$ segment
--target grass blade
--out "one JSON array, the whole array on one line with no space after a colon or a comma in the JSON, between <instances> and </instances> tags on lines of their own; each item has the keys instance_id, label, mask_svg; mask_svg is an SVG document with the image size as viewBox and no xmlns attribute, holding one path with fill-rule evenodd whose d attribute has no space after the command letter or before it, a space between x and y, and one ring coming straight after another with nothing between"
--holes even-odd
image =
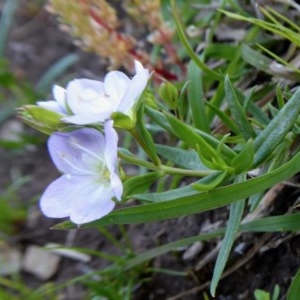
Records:
<instances>
[{"instance_id":1,"label":"grass blade","mask_svg":"<svg viewBox=\"0 0 300 300\"><path fill-rule=\"evenodd\" d=\"M287 300L297 300L299 299L300 291L300 269L299 269L290 286L288 293Z\"/></svg>"},{"instance_id":2,"label":"grass blade","mask_svg":"<svg viewBox=\"0 0 300 300\"><path fill-rule=\"evenodd\" d=\"M3 57L7 38L8 33L14 18L14 13L16 9L18 4L18 0L7 0L4 5L1 16L0 23L0 57Z\"/></svg>"},{"instance_id":3,"label":"grass blade","mask_svg":"<svg viewBox=\"0 0 300 300\"><path fill-rule=\"evenodd\" d=\"M216 289L223 272L232 248L242 217L244 210L245 204L245 200L241 200L237 202L232 204L231 204L229 218L228 223L223 241L215 264L212 281L211 283L210 290L212 296L215 297ZM237 177L237 181L241 180L244 181L245 179L245 175Z\"/></svg>"}]
</instances>

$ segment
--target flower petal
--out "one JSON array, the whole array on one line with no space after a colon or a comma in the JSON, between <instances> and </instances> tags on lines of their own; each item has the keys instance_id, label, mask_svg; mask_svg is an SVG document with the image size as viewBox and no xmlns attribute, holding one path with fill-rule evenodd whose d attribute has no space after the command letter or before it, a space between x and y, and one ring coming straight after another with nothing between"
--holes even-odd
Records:
<instances>
[{"instance_id":1,"label":"flower petal","mask_svg":"<svg viewBox=\"0 0 300 300\"><path fill-rule=\"evenodd\" d=\"M79 125L93 124L96 123L102 123L106 120L110 118L111 112L103 112L105 113L100 113L96 115L91 115L93 114L87 115L77 115L67 116L62 118L61 121L68 123Z\"/></svg>"},{"instance_id":2,"label":"flower petal","mask_svg":"<svg viewBox=\"0 0 300 300\"><path fill-rule=\"evenodd\" d=\"M48 217L55 218L59 218L68 217L70 214L70 209L72 206L77 193L74 189L74 183L66 174L57 179L48 186L45 191L41 197L40 202L40 207L44 215Z\"/></svg>"},{"instance_id":3,"label":"flower petal","mask_svg":"<svg viewBox=\"0 0 300 300\"><path fill-rule=\"evenodd\" d=\"M145 70L145 69L142 64L142 63L137 60L134 60L134 64L136 73L140 72L144 70Z\"/></svg>"},{"instance_id":4,"label":"flower petal","mask_svg":"<svg viewBox=\"0 0 300 300\"><path fill-rule=\"evenodd\" d=\"M57 102L59 106L60 106L62 111L66 114L67 114L66 101L66 90L63 88L55 84L52 90L52 91L54 98Z\"/></svg>"},{"instance_id":5,"label":"flower petal","mask_svg":"<svg viewBox=\"0 0 300 300\"><path fill-rule=\"evenodd\" d=\"M48 148L52 159L57 168L65 174L77 175L98 174L100 166L104 164L105 140L102 134L94 128L83 128L81 129L67 133L62 133L58 132L53 134L48 141Z\"/></svg>"},{"instance_id":6,"label":"flower petal","mask_svg":"<svg viewBox=\"0 0 300 300\"><path fill-rule=\"evenodd\" d=\"M132 79L125 94L124 94L122 98L119 106L117 110L118 111L128 115L130 115L130 112L139 99L145 88L146 88L149 77L149 72L147 69L143 69L138 71L138 72Z\"/></svg>"},{"instance_id":7,"label":"flower petal","mask_svg":"<svg viewBox=\"0 0 300 300\"><path fill-rule=\"evenodd\" d=\"M73 113L78 116L77 119L77 124L85 124L97 122L97 118L99 118L99 122L103 121L103 118L109 118L111 114L115 109L115 105L111 99L106 95L104 90L103 83L99 81L92 80L86 79L77 79L70 82L67 87L67 101L70 108ZM80 123L80 118L82 119Z\"/></svg>"},{"instance_id":8,"label":"flower petal","mask_svg":"<svg viewBox=\"0 0 300 300\"><path fill-rule=\"evenodd\" d=\"M107 214L112 211L115 205L114 201L112 199L114 195L108 181L105 180L101 182L94 177L89 176L85 176L79 179L77 183L78 188L76 188L77 192L76 199L76 203L72 207L70 214L70 220L77 224L81 224L93 221L99 219Z\"/></svg>"},{"instance_id":9,"label":"flower petal","mask_svg":"<svg viewBox=\"0 0 300 300\"><path fill-rule=\"evenodd\" d=\"M40 206L42 211L46 216L54 218L70 217L71 221L77 224L81 224L93 221L102 217L110 212L116 204L112 201L113 193L107 181L98 183L93 176L70 176L64 175L52 183L48 187L42 196L40 202Z\"/></svg>"},{"instance_id":10,"label":"flower petal","mask_svg":"<svg viewBox=\"0 0 300 300\"><path fill-rule=\"evenodd\" d=\"M118 106L130 83L130 80L127 75L122 72L118 71L111 71L105 76L104 83L104 87L105 91L112 99L116 104Z\"/></svg>"},{"instance_id":11,"label":"flower petal","mask_svg":"<svg viewBox=\"0 0 300 300\"><path fill-rule=\"evenodd\" d=\"M107 167L110 173L110 176L111 186L114 191L114 195L119 201L123 192L123 186L119 176L117 173L117 169L116 167L118 159L117 152L118 135L117 134L113 127L113 122L114 121L110 120L105 122L104 126L105 132L105 152L104 154Z\"/></svg>"}]
</instances>

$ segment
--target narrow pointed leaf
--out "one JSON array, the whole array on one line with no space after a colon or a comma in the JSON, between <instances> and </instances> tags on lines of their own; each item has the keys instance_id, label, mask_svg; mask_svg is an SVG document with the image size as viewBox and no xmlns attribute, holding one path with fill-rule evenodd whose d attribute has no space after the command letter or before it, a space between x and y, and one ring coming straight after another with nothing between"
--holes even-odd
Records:
<instances>
[{"instance_id":1,"label":"narrow pointed leaf","mask_svg":"<svg viewBox=\"0 0 300 300\"><path fill-rule=\"evenodd\" d=\"M245 204L245 200L242 199L237 202L233 203L230 208L230 213L228 223L223 241L216 261L214 269L213 276L210 288L211 295L214 297L215 295L216 289L223 272L232 248L242 217L244 210ZM243 175L237 177L237 182L245 181L245 176Z\"/></svg>"},{"instance_id":2,"label":"narrow pointed leaf","mask_svg":"<svg viewBox=\"0 0 300 300\"><path fill-rule=\"evenodd\" d=\"M254 142L255 156L254 163L254 167L255 167L262 163L283 140L287 133L291 130L300 112L300 88L298 88L294 94L263 131L255 138Z\"/></svg>"},{"instance_id":3,"label":"narrow pointed leaf","mask_svg":"<svg viewBox=\"0 0 300 300\"><path fill-rule=\"evenodd\" d=\"M197 145L202 144L200 143L204 140L213 148L217 148L220 142L220 141L216 139L210 135L202 131L193 129L193 128L183 122L179 120L175 117L171 115L167 115L166 117L172 127L173 132L175 133L177 137L183 141L192 148L197 149ZM225 157L232 159L236 156L235 152L231 149L225 145L224 145L222 154L224 154L224 159L225 161Z\"/></svg>"},{"instance_id":4,"label":"narrow pointed leaf","mask_svg":"<svg viewBox=\"0 0 300 300\"><path fill-rule=\"evenodd\" d=\"M225 93L226 99L229 105L230 110L235 121L240 129L240 131L245 140L247 140L255 137L255 133L247 118L243 109L236 94L235 90L229 79L228 74L225 78Z\"/></svg>"},{"instance_id":5,"label":"narrow pointed leaf","mask_svg":"<svg viewBox=\"0 0 300 300\"><path fill-rule=\"evenodd\" d=\"M126 198L130 197L131 195L145 192L150 186L153 182L162 176L163 176L163 172L151 172L149 173L148 173L132 177L124 182L124 186L123 197Z\"/></svg>"},{"instance_id":6,"label":"narrow pointed leaf","mask_svg":"<svg viewBox=\"0 0 300 300\"><path fill-rule=\"evenodd\" d=\"M174 162L174 163L187 169L196 170L208 170L208 169L200 160L195 150L186 150L172 147L163 145L159 145L157 144L156 146L157 152L159 155L170 161Z\"/></svg>"},{"instance_id":7,"label":"narrow pointed leaf","mask_svg":"<svg viewBox=\"0 0 300 300\"><path fill-rule=\"evenodd\" d=\"M144 119L144 105L140 105L140 107L137 113L137 117L136 130L137 136L134 137L138 139L139 139L140 143L144 150L154 163L159 164L159 158L156 152L156 150L154 142L152 137L148 130L146 129Z\"/></svg>"},{"instance_id":8,"label":"narrow pointed leaf","mask_svg":"<svg viewBox=\"0 0 300 300\"><path fill-rule=\"evenodd\" d=\"M235 169L235 173L238 174L245 171L248 171L251 167L253 163L254 157L254 151L253 144L252 140L249 140L241 151L232 161L232 162L231 166Z\"/></svg>"},{"instance_id":9,"label":"narrow pointed leaf","mask_svg":"<svg viewBox=\"0 0 300 300\"><path fill-rule=\"evenodd\" d=\"M209 124L207 118L205 107L205 103L202 82L202 73L200 68L196 65L194 61L191 60L188 66L188 78L189 82L188 89L188 100L190 105L190 109L193 121L195 127L205 132L210 132Z\"/></svg>"},{"instance_id":10,"label":"narrow pointed leaf","mask_svg":"<svg viewBox=\"0 0 300 300\"><path fill-rule=\"evenodd\" d=\"M207 191L211 190L221 184L222 182L226 177L228 175L227 172L223 172L219 174L216 177L212 178L212 180L205 183L200 183L200 182L193 184L192 183L193 188L199 191Z\"/></svg>"},{"instance_id":11,"label":"narrow pointed leaf","mask_svg":"<svg viewBox=\"0 0 300 300\"><path fill-rule=\"evenodd\" d=\"M181 22L178 10L177 9L174 0L171 0L171 5L174 18L177 30L177 33L185 49L190 57L201 70L205 73L212 77L213 79L218 80L222 80L223 78L224 77L220 74L210 69L205 63L201 61L190 45L185 34L185 31Z\"/></svg>"},{"instance_id":12,"label":"narrow pointed leaf","mask_svg":"<svg viewBox=\"0 0 300 300\"><path fill-rule=\"evenodd\" d=\"M300 269L299 269L296 274L290 286L288 293L287 300L297 300L299 299L300 291Z\"/></svg>"}]
</instances>

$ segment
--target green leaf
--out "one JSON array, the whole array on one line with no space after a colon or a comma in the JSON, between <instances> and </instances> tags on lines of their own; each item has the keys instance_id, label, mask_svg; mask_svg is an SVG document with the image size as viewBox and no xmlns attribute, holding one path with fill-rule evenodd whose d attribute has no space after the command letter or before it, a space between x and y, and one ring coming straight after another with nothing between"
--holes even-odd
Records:
<instances>
[{"instance_id":1,"label":"green leaf","mask_svg":"<svg viewBox=\"0 0 300 300\"><path fill-rule=\"evenodd\" d=\"M244 146L240 153L232 160L231 167L234 168L234 172L237 174L241 173L250 169L253 163L254 159L254 153L253 142L251 138Z\"/></svg>"},{"instance_id":2,"label":"green leaf","mask_svg":"<svg viewBox=\"0 0 300 300\"><path fill-rule=\"evenodd\" d=\"M239 127L237 125L227 114L214 105L209 102L206 103L206 104L222 121L229 129L237 135L241 134L240 133Z\"/></svg>"},{"instance_id":3,"label":"green leaf","mask_svg":"<svg viewBox=\"0 0 300 300\"><path fill-rule=\"evenodd\" d=\"M216 289L227 262L239 227L242 217L244 210L245 205L245 201L246 200L242 199L230 205L230 213L228 223L223 241L215 264L212 281L211 280L210 291L212 296L215 297ZM246 175L241 175L237 177L235 182L241 182L246 180Z\"/></svg>"},{"instance_id":4,"label":"green leaf","mask_svg":"<svg viewBox=\"0 0 300 300\"><path fill-rule=\"evenodd\" d=\"M131 195L145 192L155 180L159 178L165 174L162 172L151 172L149 173L140 175L132 177L124 182L124 189L123 193L122 198L130 198Z\"/></svg>"},{"instance_id":5,"label":"green leaf","mask_svg":"<svg viewBox=\"0 0 300 300\"><path fill-rule=\"evenodd\" d=\"M272 74L270 67L272 60L264 55L253 49L246 44L242 44L242 49L241 53L243 60L252 66L256 69L261 70L269 74Z\"/></svg>"},{"instance_id":6,"label":"green leaf","mask_svg":"<svg viewBox=\"0 0 300 300\"><path fill-rule=\"evenodd\" d=\"M159 155L172 162L187 169L196 170L208 170L208 168L200 161L199 157L196 152L197 151L191 150L184 150L179 148L169 147L171 146L160 145L156 145L157 152Z\"/></svg>"},{"instance_id":7,"label":"green leaf","mask_svg":"<svg viewBox=\"0 0 300 300\"><path fill-rule=\"evenodd\" d=\"M136 127L132 130L130 131L133 135L142 148L152 161L156 164L160 164L160 160L156 152L156 150L154 142L152 137L148 130L146 129L144 119L144 106L145 105L141 104L140 107L137 112L137 120Z\"/></svg>"},{"instance_id":8,"label":"green leaf","mask_svg":"<svg viewBox=\"0 0 300 300\"><path fill-rule=\"evenodd\" d=\"M185 31L181 22L178 10L177 9L174 0L171 0L171 5L174 18L177 30L176 32L178 35L186 51L190 57L201 70L205 73L212 77L213 79L218 80L222 80L223 76L220 74L212 70L205 63L201 61L190 45L185 34Z\"/></svg>"},{"instance_id":9,"label":"green leaf","mask_svg":"<svg viewBox=\"0 0 300 300\"><path fill-rule=\"evenodd\" d=\"M188 66L188 76L189 84L187 88L188 90L188 99L190 106L190 110L195 127L205 132L210 132L209 124L207 118L205 107L205 102L202 83L202 74L201 69L197 66L193 60L191 60Z\"/></svg>"},{"instance_id":10,"label":"green leaf","mask_svg":"<svg viewBox=\"0 0 300 300\"><path fill-rule=\"evenodd\" d=\"M256 289L254 292L255 299L258 300L270 300L270 293L259 289Z\"/></svg>"},{"instance_id":11,"label":"green leaf","mask_svg":"<svg viewBox=\"0 0 300 300\"><path fill-rule=\"evenodd\" d=\"M221 184L228 174L226 171L221 173L220 173L216 176L215 177L211 177L211 179L209 182L207 179L205 183L199 182L192 184L192 187L197 190L200 191L207 191L211 190Z\"/></svg>"},{"instance_id":12,"label":"green leaf","mask_svg":"<svg viewBox=\"0 0 300 300\"><path fill-rule=\"evenodd\" d=\"M172 127L172 130L178 138L185 142L186 144L195 149L197 149L197 145L201 144L204 139L211 147L216 149L220 143L221 142L210 135L200 130L196 130L183 122L179 120L170 114L166 116L166 117ZM222 148L222 153L224 156L224 161L227 158L231 159L236 156L236 153L231 149L225 145Z\"/></svg>"},{"instance_id":13,"label":"green leaf","mask_svg":"<svg viewBox=\"0 0 300 300\"><path fill-rule=\"evenodd\" d=\"M233 117L235 121L240 129L240 131L245 140L247 140L255 137L255 133L247 118L243 109L236 94L235 90L231 83L229 78L226 74L225 81L225 93L226 99L228 103Z\"/></svg>"},{"instance_id":14,"label":"green leaf","mask_svg":"<svg viewBox=\"0 0 300 300\"><path fill-rule=\"evenodd\" d=\"M253 167L256 167L266 159L272 152L284 139L286 135L293 126L300 112L300 88L298 88L294 94L279 112L271 121L265 129L255 138L254 142L255 156L254 163Z\"/></svg>"},{"instance_id":15,"label":"green leaf","mask_svg":"<svg viewBox=\"0 0 300 300\"><path fill-rule=\"evenodd\" d=\"M139 194L133 195L134 198L140 200L152 202L156 202L171 201L177 199L178 199L179 196L183 197L190 196L198 194L194 187L195 184L209 184L216 178L218 178L221 173L220 172L216 172L214 173L209 175L201 179L190 185L189 185L171 190L163 191L165 192Z\"/></svg>"},{"instance_id":16,"label":"green leaf","mask_svg":"<svg viewBox=\"0 0 300 300\"><path fill-rule=\"evenodd\" d=\"M241 183L233 184L202 193L191 194L186 196L180 194L173 200L130 207L117 210L97 221L83 225L83 227L104 226L114 224L126 224L143 223L174 218L206 211L225 206L267 189L280 182L292 176L300 171L300 153L297 153L291 160L280 167L264 175L253 178ZM67 227L71 224L67 222L59 228Z\"/></svg>"},{"instance_id":17,"label":"green leaf","mask_svg":"<svg viewBox=\"0 0 300 300\"><path fill-rule=\"evenodd\" d=\"M290 286L288 291L287 300L297 300L299 299L300 291L300 269L299 269L296 274Z\"/></svg>"},{"instance_id":18,"label":"green leaf","mask_svg":"<svg viewBox=\"0 0 300 300\"><path fill-rule=\"evenodd\" d=\"M145 106L145 111L149 117L151 117L156 123L167 131L176 136L176 135L173 130L169 123L167 118L165 114L154 109L149 107L150 106Z\"/></svg>"}]
</instances>

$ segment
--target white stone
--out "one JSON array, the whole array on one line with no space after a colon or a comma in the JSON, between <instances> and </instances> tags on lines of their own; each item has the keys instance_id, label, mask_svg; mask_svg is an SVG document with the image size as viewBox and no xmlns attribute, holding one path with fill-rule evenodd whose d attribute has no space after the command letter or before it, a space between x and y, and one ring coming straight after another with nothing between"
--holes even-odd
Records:
<instances>
[{"instance_id":1,"label":"white stone","mask_svg":"<svg viewBox=\"0 0 300 300\"><path fill-rule=\"evenodd\" d=\"M36 246L29 246L26 250L23 258L22 265L23 270L34 275L39 279L46 280L52 277L56 272L58 268L61 258L53 253L50 253L46 250L40 247Z\"/></svg>"}]
</instances>

